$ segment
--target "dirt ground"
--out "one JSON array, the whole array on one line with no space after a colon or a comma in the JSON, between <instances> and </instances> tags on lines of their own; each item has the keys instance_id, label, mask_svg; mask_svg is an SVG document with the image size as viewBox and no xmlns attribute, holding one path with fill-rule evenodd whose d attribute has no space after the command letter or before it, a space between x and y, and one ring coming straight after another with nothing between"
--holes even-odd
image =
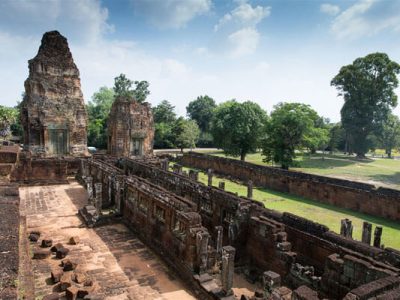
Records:
<instances>
[{"instance_id":1,"label":"dirt ground","mask_svg":"<svg viewBox=\"0 0 400 300\"><path fill-rule=\"evenodd\" d=\"M15 299L17 290L18 260L19 222L19 215L18 200L11 197L0 197L0 299Z\"/></svg>"},{"instance_id":2,"label":"dirt ground","mask_svg":"<svg viewBox=\"0 0 400 300\"><path fill-rule=\"evenodd\" d=\"M70 251L68 258L78 263L79 270L86 273L95 283L96 293L104 299L195 299L186 289L184 285L151 250L144 245L134 234L121 224L108 225L93 229L85 227L77 214L78 209L86 203L87 199L86 191L76 182L74 181L69 184L59 185L20 187L21 204L26 211L27 231L37 230L41 232L41 239L45 237L53 240L53 244L62 242ZM35 298L41 299L41 297L52 292L55 288L50 279L50 272L52 267L59 267L60 261L52 257L42 260L31 260L35 285ZM79 245L67 245L70 236L77 236L81 239ZM32 249L37 245L30 244Z\"/></svg>"}]
</instances>

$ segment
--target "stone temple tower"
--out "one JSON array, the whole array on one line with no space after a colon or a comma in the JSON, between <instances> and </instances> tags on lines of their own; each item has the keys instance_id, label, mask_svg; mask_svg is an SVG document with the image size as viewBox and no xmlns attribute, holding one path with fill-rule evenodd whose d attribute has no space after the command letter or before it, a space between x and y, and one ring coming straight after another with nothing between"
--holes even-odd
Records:
<instances>
[{"instance_id":1,"label":"stone temple tower","mask_svg":"<svg viewBox=\"0 0 400 300\"><path fill-rule=\"evenodd\" d=\"M135 100L125 97L118 97L114 102L111 109L108 121L108 154L116 156L124 156L128 157L135 156L144 156L153 154L154 132L154 125L152 111L149 103L145 103L141 104Z\"/></svg>"},{"instance_id":2,"label":"stone temple tower","mask_svg":"<svg viewBox=\"0 0 400 300\"><path fill-rule=\"evenodd\" d=\"M68 155L73 156L80 156L87 155L87 116L80 82L79 71L73 60L66 38L57 31L44 33L38 53L33 59L29 60L29 76L25 82L25 96L21 106L21 120L24 132L23 142L25 150L29 150L33 156L42 157L48 157Z\"/></svg>"}]
</instances>

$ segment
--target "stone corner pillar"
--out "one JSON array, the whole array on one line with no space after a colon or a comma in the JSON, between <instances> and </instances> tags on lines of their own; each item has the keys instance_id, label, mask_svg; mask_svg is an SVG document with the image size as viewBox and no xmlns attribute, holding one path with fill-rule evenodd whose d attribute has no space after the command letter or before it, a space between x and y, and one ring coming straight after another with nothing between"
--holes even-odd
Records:
<instances>
[{"instance_id":1,"label":"stone corner pillar","mask_svg":"<svg viewBox=\"0 0 400 300\"><path fill-rule=\"evenodd\" d=\"M253 197L253 183L250 179L247 184L247 198L252 199Z\"/></svg>"},{"instance_id":2,"label":"stone corner pillar","mask_svg":"<svg viewBox=\"0 0 400 300\"><path fill-rule=\"evenodd\" d=\"M208 179L208 186L212 186L213 172L213 170L212 169L208 169L207 171Z\"/></svg>"},{"instance_id":3,"label":"stone corner pillar","mask_svg":"<svg viewBox=\"0 0 400 300\"><path fill-rule=\"evenodd\" d=\"M196 234L196 244L198 260L199 272L199 274L203 274L207 271L208 261L208 251L209 235L207 231L198 231Z\"/></svg>"},{"instance_id":4,"label":"stone corner pillar","mask_svg":"<svg viewBox=\"0 0 400 300\"><path fill-rule=\"evenodd\" d=\"M218 184L218 186L221 190L225 190L225 182L224 181L220 181Z\"/></svg>"},{"instance_id":5,"label":"stone corner pillar","mask_svg":"<svg viewBox=\"0 0 400 300\"><path fill-rule=\"evenodd\" d=\"M271 296L274 289L279 288L281 285L281 276L278 274L272 271L268 271L264 272L262 277L264 293L264 298L269 300Z\"/></svg>"},{"instance_id":6,"label":"stone corner pillar","mask_svg":"<svg viewBox=\"0 0 400 300\"><path fill-rule=\"evenodd\" d=\"M380 248L381 246L381 240L382 232L383 230L381 226L376 226L374 233L374 237L373 246L376 247Z\"/></svg>"},{"instance_id":7,"label":"stone corner pillar","mask_svg":"<svg viewBox=\"0 0 400 300\"><path fill-rule=\"evenodd\" d=\"M340 234L345 237L350 238L352 238L353 228L352 221L346 218L341 220L341 225Z\"/></svg>"},{"instance_id":8,"label":"stone corner pillar","mask_svg":"<svg viewBox=\"0 0 400 300\"><path fill-rule=\"evenodd\" d=\"M231 295L232 293L233 280L234 272L234 262L236 249L234 247L230 246L226 246L222 248L222 267L221 278L222 288L226 295Z\"/></svg>"},{"instance_id":9,"label":"stone corner pillar","mask_svg":"<svg viewBox=\"0 0 400 300\"><path fill-rule=\"evenodd\" d=\"M94 184L95 188L95 197L94 206L95 206L98 213L99 214L101 213L102 207L102 183L96 183Z\"/></svg>"},{"instance_id":10,"label":"stone corner pillar","mask_svg":"<svg viewBox=\"0 0 400 300\"><path fill-rule=\"evenodd\" d=\"M367 222L363 222L362 237L362 242L367 244L369 245L371 244L372 228L372 224Z\"/></svg>"}]
</instances>

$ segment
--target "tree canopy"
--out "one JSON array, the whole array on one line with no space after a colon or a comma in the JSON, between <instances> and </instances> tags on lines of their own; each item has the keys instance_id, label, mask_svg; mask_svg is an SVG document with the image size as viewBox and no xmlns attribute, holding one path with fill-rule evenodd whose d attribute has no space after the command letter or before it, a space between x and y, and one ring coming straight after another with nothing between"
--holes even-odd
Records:
<instances>
[{"instance_id":1,"label":"tree canopy","mask_svg":"<svg viewBox=\"0 0 400 300\"><path fill-rule=\"evenodd\" d=\"M162 102L153 108L153 115L155 126L154 148L174 148L174 137L172 131L176 118L175 108L168 100L163 100Z\"/></svg>"},{"instance_id":2,"label":"tree canopy","mask_svg":"<svg viewBox=\"0 0 400 300\"><path fill-rule=\"evenodd\" d=\"M10 135L11 133L11 125L16 122L17 119L19 114L18 109L10 107L8 107L0 105L0 136L4 138Z\"/></svg>"},{"instance_id":3,"label":"tree canopy","mask_svg":"<svg viewBox=\"0 0 400 300\"><path fill-rule=\"evenodd\" d=\"M187 120L180 116L176 121L172 129L172 131L174 138L174 145L182 150L185 148L194 148L199 137L200 132L199 128L197 124L194 120Z\"/></svg>"},{"instance_id":4,"label":"tree canopy","mask_svg":"<svg viewBox=\"0 0 400 300\"><path fill-rule=\"evenodd\" d=\"M212 98L206 95L204 96L200 96L195 100L191 101L186 108L187 114L189 118L195 121L198 125L201 130L205 132L209 132L210 128L211 121L214 113L214 111L217 106Z\"/></svg>"},{"instance_id":5,"label":"tree canopy","mask_svg":"<svg viewBox=\"0 0 400 300\"><path fill-rule=\"evenodd\" d=\"M267 118L266 112L256 103L249 101L242 103L233 100L221 104L216 108L212 122L211 130L216 146L224 150L226 154L234 156L240 156L240 160L244 160L247 154L256 152L260 144L261 139L264 133L264 128Z\"/></svg>"},{"instance_id":6,"label":"tree canopy","mask_svg":"<svg viewBox=\"0 0 400 300\"><path fill-rule=\"evenodd\" d=\"M107 142L106 129L107 121L115 95L114 90L106 87L101 87L98 92L94 93L91 100L87 105L88 119L88 145L103 149L107 148Z\"/></svg>"},{"instance_id":7,"label":"tree canopy","mask_svg":"<svg viewBox=\"0 0 400 300\"><path fill-rule=\"evenodd\" d=\"M149 88L149 83L146 81L133 81L126 77L126 75L121 73L120 75L114 78L114 85L113 89L116 97L122 97L133 98L140 103L145 102L147 97L150 93ZM136 87L133 89L133 85Z\"/></svg>"},{"instance_id":8,"label":"tree canopy","mask_svg":"<svg viewBox=\"0 0 400 300\"><path fill-rule=\"evenodd\" d=\"M167 100L163 100L163 101L152 109L153 113L154 122L157 123L171 123L175 121L176 119L175 107L168 101Z\"/></svg>"},{"instance_id":9,"label":"tree canopy","mask_svg":"<svg viewBox=\"0 0 400 300\"><path fill-rule=\"evenodd\" d=\"M280 164L282 168L287 169L294 164L294 159L296 155L295 151L304 147L309 147L311 142L315 145L319 144L318 139L321 134L326 142L328 133L321 133L321 130L315 127L315 121L319 115L308 105L300 103L280 103L275 105L265 128L265 137L262 143L262 153L265 157L264 161L269 162L274 162Z\"/></svg>"},{"instance_id":10,"label":"tree canopy","mask_svg":"<svg viewBox=\"0 0 400 300\"><path fill-rule=\"evenodd\" d=\"M400 144L400 121L398 117L392 114L390 114L382 126L382 130L379 131L376 135L378 139L380 142L380 146L384 148L386 153L390 159L392 154L392 149L399 146Z\"/></svg>"},{"instance_id":11,"label":"tree canopy","mask_svg":"<svg viewBox=\"0 0 400 300\"><path fill-rule=\"evenodd\" d=\"M368 135L374 130L382 125L388 117L391 109L397 105L397 96L394 91L398 84L398 80L396 75L400 73L400 65L395 62L390 60L386 53L373 53L361 58L357 58L352 64L342 67L337 75L331 80L331 85L336 87L339 92L339 96L343 96L345 102L341 110L341 119L342 125L353 141L352 147L358 157L364 157L369 148Z\"/></svg>"}]
</instances>

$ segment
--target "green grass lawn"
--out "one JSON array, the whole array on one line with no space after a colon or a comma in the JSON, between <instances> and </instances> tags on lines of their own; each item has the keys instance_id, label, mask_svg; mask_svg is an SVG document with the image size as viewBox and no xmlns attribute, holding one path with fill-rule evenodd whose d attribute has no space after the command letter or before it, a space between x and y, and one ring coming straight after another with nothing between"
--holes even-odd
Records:
<instances>
[{"instance_id":1,"label":"green grass lawn","mask_svg":"<svg viewBox=\"0 0 400 300\"><path fill-rule=\"evenodd\" d=\"M311 156L307 154L299 154L296 159L298 166L291 168L291 170L320 175L345 179L370 183L379 186L384 186L396 189L400 189L400 160L389 159L385 158L376 158L364 160L358 160L354 157L341 154L328 155L316 154ZM271 165L262 161L262 157L259 152L254 154L250 154L246 157L246 161L252 163L262 165ZM207 153L210 154L225 157L222 151L214 152Z\"/></svg>"},{"instance_id":2,"label":"green grass lawn","mask_svg":"<svg viewBox=\"0 0 400 300\"><path fill-rule=\"evenodd\" d=\"M353 238L357 240L361 240L362 222L367 221L373 224L373 230L376 225L381 225L383 228L382 242L385 246L400 249L400 224L392 221L388 221L382 218L375 217L325 204L303 198L269 190L262 188L254 188L253 195L254 199L263 203L265 207L283 212L289 212L327 226L336 233L340 233L340 223L341 219L348 218L352 220L354 228L353 233ZM247 187L229 180L213 176L213 185L218 186L218 181L225 181L225 190L236 193L240 196L247 196ZM199 179L202 183L207 184L207 176L204 172L199 172Z\"/></svg>"}]
</instances>

